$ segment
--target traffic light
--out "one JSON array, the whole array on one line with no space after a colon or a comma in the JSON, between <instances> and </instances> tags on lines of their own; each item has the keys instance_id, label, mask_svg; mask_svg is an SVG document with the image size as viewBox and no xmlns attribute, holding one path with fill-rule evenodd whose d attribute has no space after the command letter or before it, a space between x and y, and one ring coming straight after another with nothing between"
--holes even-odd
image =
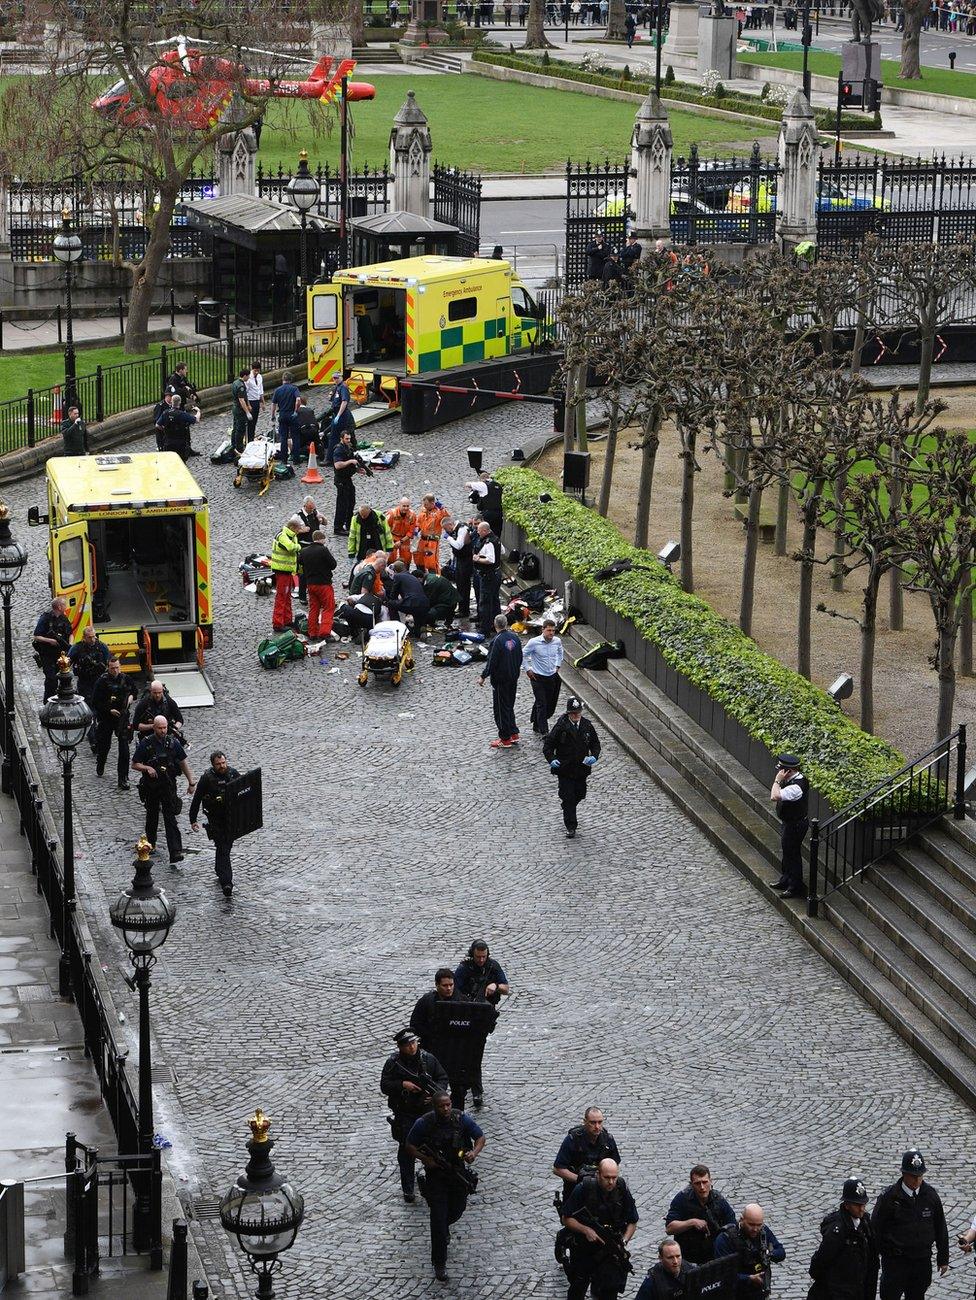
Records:
<instances>
[{"instance_id":1,"label":"traffic light","mask_svg":"<svg viewBox=\"0 0 976 1300\"><path fill-rule=\"evenodd\" d=\"M838 83L838 107L862 107L864 100L864 91L865 83L856 81L846 81L841 77Z\"/></svg>"},{"instance_id":2,"label":"traffic light","mask_svg":"<svg viewBox=\"0 0 976 1300\"><path fill-rule=\"evenodd\" d=\"M879 112L881 105L881 93L882 87L879 81L871 79L867 79L864 84L863 97L863 106L867 112Z\"/></svg>"}]
</instances>

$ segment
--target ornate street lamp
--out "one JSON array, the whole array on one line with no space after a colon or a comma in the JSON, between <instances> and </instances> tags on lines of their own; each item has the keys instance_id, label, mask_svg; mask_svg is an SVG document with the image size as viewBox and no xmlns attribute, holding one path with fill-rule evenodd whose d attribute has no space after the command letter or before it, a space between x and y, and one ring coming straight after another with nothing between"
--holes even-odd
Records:
<instances>
[{"instance_id":1,"label":"ornate street lamp","mask_svg":"<svg viewBox=\"0 0 976 1300\"><path fill-rule=\"evenodd\" d=\"M0 594L2 598L4 618L3 719L2 734L3 758L0 770L0 788L5 793L11 793L11 757L13 746L14 724L13 660L12 649L11 604L14 587L26 565L28 556L27 549L11 536L8 508L0 502Z\"/></svg>"},{"instance_id":2,"label":"ornate street lamp","mask_svg":"<svg viewBox=\"0 0 976 1300\"><path fill-rule=\"evenodd\" d=\"M300 217L300 289L303 297L306 287L306 266L307 214L320 202L320 190L319 181L310 173L307 151L301 150L297 172L289 181L286 187L286 194L297 209Z\"/></svg>"},{"instance_id":3,"label":"ornate street lamp","mask_svg":"<svg viewBox=\"0 0 976 1300\"><path fill-rule=\"evenodd\" d=\"M63 775L63 883L61 953L59 964L59 991L62 997L71 998L69 944L70 918L75 905L72 786L73 763L77 749L87 734L93 718L92 711L81 695L75 693L69 658L63 653L58 660L59 684L57 693L49 698L39 711L39 720L56 748Z\"/></svg>"},{"instance_id":4,"label":"ornate street lamp","mask_svg":"<svg viewBox=\"0 0 976 1300\"><path fill-rule=\"evenodd\" d=\"M73 324L71 290L72 284L72 267L82 256L82 241L72 226L70 212L66 207L62 214L62 228L53 241L54 256L65 267L66 327L66 344L64 352L65 386L63 409L65 416L70 406L77 404L76 373L76 362L73 338Z\"/></svg>"},{"instance_id":5,"label":"ornate street lamp","mask_svg":"<svg viewBox=\"0 0 976 1300\"><path fill-rule=\"evenodd\" d=\"M219 1212L222 1227L237 1240L259 1282L256 1296L261 1300L273 1300L272 1276L281 1266L278 1256L292 1247L304 1217L304 1199L283 1176L276 1174L270 1156L274 1141L267 1136L271 1121L259 1108L249 1122L253 1138L247 1144L250 1159L243 1173L222 1198Z\"/></svg>"},{"instance_id":6,"label":"ornate street lamp","mask_svg":"<svg viewBox=\"0 0 976 1300\"><path fill-rule=\"evenodd\" d=\"M154 884L149 858L153 847L143 835L135 846L137 855L131 887L122 891L110 908L110 922L120 933L128 950L139 998L138 1131L139 1155L150 1155L154 1135L150 1019L149 1006L150 972L175 920L176 909L164 892ZM133 1219L134 1243L137 1249L149 1249L154 1255L158 1250L161 1267L160 1224L152 1224L148 1169L139 1177Z\"/></svg>"}]
</instances>

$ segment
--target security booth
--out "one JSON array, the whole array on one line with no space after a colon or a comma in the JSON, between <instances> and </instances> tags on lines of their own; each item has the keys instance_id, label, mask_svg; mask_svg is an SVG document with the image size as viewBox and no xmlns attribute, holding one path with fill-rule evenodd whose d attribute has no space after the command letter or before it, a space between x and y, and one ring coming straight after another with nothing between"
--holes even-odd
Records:
<instances>
[{"instance_id":1,"label":"security booth","mask_svg":"<svg viewBox=\"0 0 976 1300\"><path fill-rule=\"evenodd\" d=\"M458 227L405 211L393 211L355 218L349 222L352 239L352 266L362 266L431 254L454 256L461 251L458 246Z\"/></svg>"},{"instance_id":2,"label":"security booth","mask_svg":"<svg viewBox=\"0 0 976 1300\"><path fill-rule=\"evenodd\" d=\"M213 271L212 296L225 306L229 317L255 325L285 323L294 319L297 308L302 235L300 215L293 206L262 197L233 194L225 197L188 201L180 205L190 228L208 232L213 238ZM306 280L316 280L324 263L326 274L331 274L339 265L340 240L338 223L310 212L305 216Z\"/></svg>"}]
</instances>

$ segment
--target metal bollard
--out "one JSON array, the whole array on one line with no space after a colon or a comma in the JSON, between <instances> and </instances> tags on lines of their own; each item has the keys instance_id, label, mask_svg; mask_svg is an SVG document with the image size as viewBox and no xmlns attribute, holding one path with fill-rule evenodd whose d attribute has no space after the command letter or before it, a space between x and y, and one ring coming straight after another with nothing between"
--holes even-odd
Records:
<instances>
[{"instance_id":1,"label":"metal bollard","mask_svg":"<svg viewBox=\"0 0 976 1300\"><path fill-rule=\"evenodd\" d=\"M208 1285L204 1282L197 1280L193 1282L192 1296L192 1300L207 1300L210 1293Z\"/></svg>"},{"instance_id":2,"label":"metal bollard","mask_svg":"<svg viewBox=\"0 0 976 1300\"><path fill-rule=\"evenodd\" d=\"M24 1182L1 1180L0 1185L0 1259L5 1263L5 1280L12 1280L25 1271L25 1237Z\"/></svg>"}]
</instances>

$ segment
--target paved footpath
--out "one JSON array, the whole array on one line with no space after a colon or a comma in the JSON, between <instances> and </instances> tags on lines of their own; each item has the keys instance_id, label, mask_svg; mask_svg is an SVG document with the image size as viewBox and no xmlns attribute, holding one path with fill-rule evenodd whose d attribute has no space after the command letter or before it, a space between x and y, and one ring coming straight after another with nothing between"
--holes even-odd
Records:
<instances>
[{"instance_id":1,"label":"paved footpath","mask_svg":"<svg viewBox=\"0 0 976 1300\"><path fill-rule=\"evenodd\" d=\"M857 1173L874 1193L893 1178L899 1152L914 1142L924 1150L954 1231L966 1224L976 1202L976 1118L747 885L714 847L612 741L606 740L575 842L563 838L553 781L528 728L529 692L519 691L524 740L514 751L491 752L490 702L471 669L435 670L425 649L401 690L354 684L354 665L308 661L267 673L257 668L255 644L270 628L271 603L244 592L236 566L247 551L264 550L304 492L299 484L275 484L266 498L230 487L230 471L201 459L192 463L214 506L215 710L191 715L192 765L198 772L216 742L239 768L259 761L264 770L266 829L240 846L233 901L222 899L206 849L178 873L160 869L180 912L153 979L160 1071L158 1128L174 1142L168 1162L185 1194L206 1210L242 1163L246 1116L259 1104L273 1117L279 1164L307 1196L308 1220L275 1288L291 1300L400 1300L437 1295L482 1300L562 1297L566 1287L553 1262L552 1160L562 1135L592 1101L605 1109L641 1213L638 1261L651 1263L669 1199L695 1161L705 1160L734 1206L758 1198L789 1253L773 1294L802 1300L820 1217L835 1205L843 1178ZM481 1188L453 1237L450 1286L437 1285L430 1270L424 1208L403 1204L378 1081L381 1063L437 965L456 962L477 936L486 936L514 985L488 1049ZM431 487L452 507L462 506L468 444L483 445L490 464L547 422L547 411L499 410L421 437L402 439L392 420L374 435L410 453L393 472L359 486L361 498L383 506ZM126 876L140 822L137 798L97 779L85 754L79 758L81 884L119 1005L133 1018L134 1002L120 981L121 953L105 922L106 902ZM40 685L26 650L31 622L45 595L43 534L18 524L43 494L36 479L8 490L14 517L33 554L16 598L24 696L39 704ZM217 1296L248 1294L214 1223L205 1217L194 1232L212 1261ZM974 1276L968 1264L935 1285L933 1298L969 1299ZM215 443L225 420L212 418L196 436L202 449ZM331 511L330 484L317 497Z\"/></svg>"}]
</instances>

